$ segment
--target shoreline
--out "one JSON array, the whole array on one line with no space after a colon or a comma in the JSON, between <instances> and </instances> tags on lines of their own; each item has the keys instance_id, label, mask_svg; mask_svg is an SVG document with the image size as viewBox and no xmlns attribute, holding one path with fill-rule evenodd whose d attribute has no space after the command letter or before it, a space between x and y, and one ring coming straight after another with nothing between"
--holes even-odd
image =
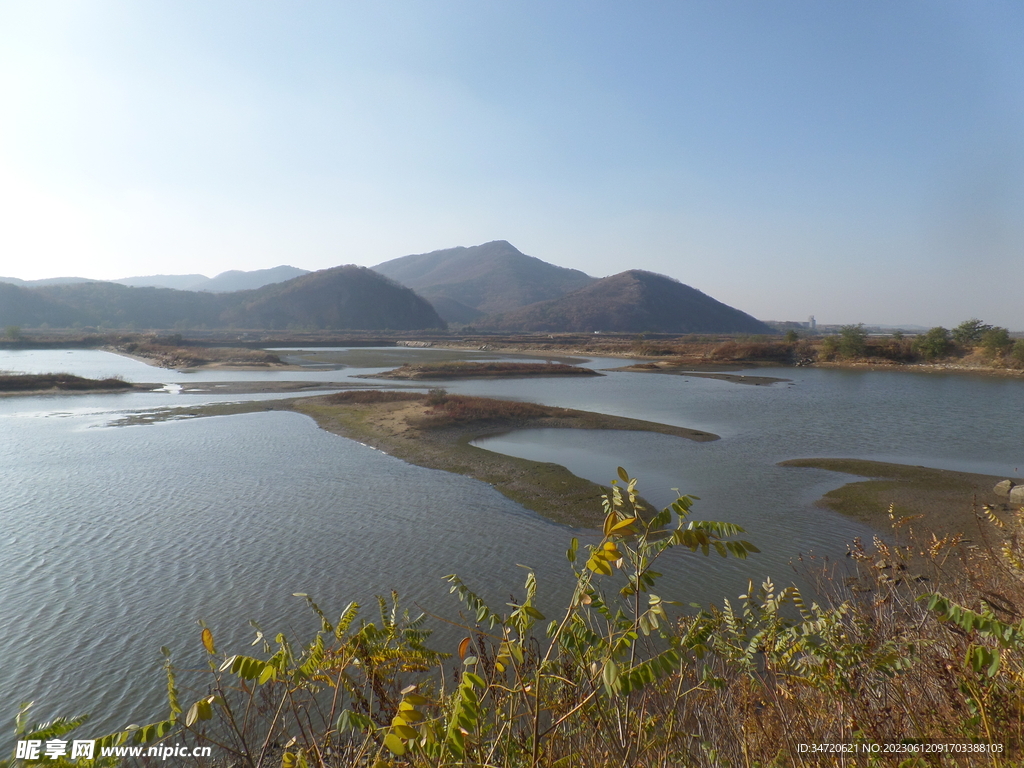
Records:
<instances>
[{"instance_id":1,"label":"shoreline","mask_svg":"<svg viewBox=\"0 0 1024 768\"><path fill-rule=\"evenodd\" d=\"M781 461L778 466L824 470L862 478L825 493L815 504L866 523L882 533L891 532L894 521L889 518L889 505L893 505L895 523L907 518L909 525L940 537L957 533L973 536L978 524L976 512L984 505L992 505L997 514L1011 514L1013 510L1006 497L997 495L992 488L1005 477L859 459L810 458Z\"/></svg>"},{"instance_id":2,"label":"shoreline","mask_svg":"<svg viewBox=\"0 0 1024 768\"><path fill-rule=\"evenodd\" d=\"M614 344L611 336L596 345L590 337L576 335L569 339L518 339L482 337L451 339L433 337L426 343L428 348L458 351L485 351L497 354L531 354L540 357L582 357L633 360L669 368L687 368L694 371L725 372L730 370L760 368L791 368L800 366L769 360L736 358L713 360L708 355L714 343L687 342L704 348L691 354L655 354ZM984 375L1013 379L1024 379L1024 369L968 364L958 360L929 363L903 363L882 359L841 361L814 361L808 367L848 370L867 370ZM271 370L275 371L304 370L306 366L288 363L254 363L223 361L212 361L186 366L160 365L160 355L146 356L119 349L111 343L97 340L93 342L40 343L38 348L91 348L111 352L155 367L176 370L198 371L208 369L251 371ZM235 348L227 340L222 345L205 341L202 348L250 350L279 346L298 345L314 350L319 346L328 345L361 347L366 345L348 337L339 337L333 341L321 339L312 340L267 339L261 345L248 341ZM32 344L18 343L18 349L32 349ZM378 339L373 343L383 343L391 339ZM392 341L396 349L405 346Z\"/></svg>"}]
</instances>

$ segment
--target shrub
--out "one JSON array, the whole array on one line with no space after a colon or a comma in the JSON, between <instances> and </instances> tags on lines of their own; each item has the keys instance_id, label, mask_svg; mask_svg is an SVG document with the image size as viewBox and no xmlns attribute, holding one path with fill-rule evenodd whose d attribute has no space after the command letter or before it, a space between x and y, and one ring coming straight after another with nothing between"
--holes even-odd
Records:
<instances>
[{"instance_id":1,"label":"shrub","mask_svg":"<svg viewBox=\"0 0 1024 768\"><path fill-rule=\"evenodd\" d=\"M831 335L823 338L819 350L819 356L825 360L833 360L837 353L839 348L839 338Z\"/></svg>"},{"instance_id":2,"label":"shrub","mask_svg":"<svg viewBox=\"0 0 1024 768\"><path fill-rule=\"evenodd\" d=\"M1024 364L1024 339L1018 339L1013 345L1010 355L1011 359L1020 364Z\"/></svg>"},{"instance_id":3,"label":"shrub","mask_svg":"<svg viewBox=\"0 0 1024 768\"><path fill-rule=\"evenodd\" d=\"M447 389L441 388L431 388L427 394L426 403L432 407L436 407L441 405L446 402L448 395Z\"/></svg>"},{"instance_id":4,"label":"shrub","mask_svg":"<svg viewBox=\"0 0 1024 768\"><path fill-rule=\"evenodd\" d=\"M943 327L939 326L931 329L924 334L917 337L913 344L914 349L926 360L932 360L947 356L952 348L950 332Z\"/></svg>"},{"instance_id":5,"label":"shrub","mask_svg":"<svg viewBox=\"0 0 1024 768\"><path fill-rule=\"evenodd\" d=\"M1001 327L991 327L982 334L980 342L983 349L987 355L994 357L1001 357L1013 347L1014 341L1010 338L1008 329Z\"/></svg>"},{"instance_id":6,"label":"shrub","mask_svg":"<svg viewBox=\"0 0 1024 768\"><path fill-rule=\"evenodd\" d=\"M867 333L862 323L855 325L845 325L840 328L837 350L839 355L845 358L863 357L866 351L867 337Z\"/></svg>"}]
</instances>

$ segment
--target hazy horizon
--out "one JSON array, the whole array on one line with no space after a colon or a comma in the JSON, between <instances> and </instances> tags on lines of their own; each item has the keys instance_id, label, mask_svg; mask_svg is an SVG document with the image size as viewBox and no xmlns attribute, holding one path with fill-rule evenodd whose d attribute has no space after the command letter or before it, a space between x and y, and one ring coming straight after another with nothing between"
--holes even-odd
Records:
<instances>
[{"instance_id":1,"label":"hazy horizon","mask_svg":"<svg viewBox=\"0 0 1024 768\"><path fill-rule=\"evenodd\" d=\"M400 256L502 239L541 260L601 277L634 268L663 273L762 319L950 327L971 316L1016 330L1024 327L1012 287L1024 280L1024 7L1007 1L977 5L949 2L818 4L809 2L652 4L626 7L608 3L482 5L466 2L308 3L293 5L225 0L194 4L93 0L42 3L12 0L0 6L0 274L25 280L72 276L100 279L249 271L289 264L312 271L348 263L371 266Z\"/></svg>"}]
</instances>

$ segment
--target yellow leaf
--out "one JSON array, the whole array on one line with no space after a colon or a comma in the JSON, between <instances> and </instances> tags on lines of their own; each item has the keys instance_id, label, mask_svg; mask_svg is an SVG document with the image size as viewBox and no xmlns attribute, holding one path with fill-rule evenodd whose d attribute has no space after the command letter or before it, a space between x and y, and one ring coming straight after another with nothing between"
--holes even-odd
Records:
<instances>
[{"instance_id":1,"label":"yellow leaf","mask_svg":"<svg viewBox=\"0 0 1024 768\"><path fill-rule=\"evenodd\" d=\"M197 715L199 720L208 720L213 717L213 713L211 703L213 697L209 697L207 698L196 702Z\"/></svg>"},{"instance_id":2,"label":"yellow leaf","mask_svg":"<svg viewBox=\"0 0 1024 768\"><path fill-rule=\"evenodd\" d=\"M604 535L626 535L632 532L625 530L632 526L636 521L637 517L631 517L617 523Z\"/></svg>"},{"instance_id":3,"label":"yellow leaf","mask_svg":"<svg viewBox=\"0 0 1024 768\"><path fill-rule=\"evenodd\" d=\"M391 752L396 755L401 756L405 754L407 750L405 744L399 736L393 732L387 734L384 739L384 746Z\"/></svg>"},{"instance_id":4,"label":"yellow leaf","mask_svg":"<svg viewBox=\"0 0 1024 768\"><path fill-rule=\"evenodd\" d=\"M617 514L614 510L609 512L604 521L603 528L603 532L605 537L609 536L611 531L615 525L617 520Z\"/></svg>"},{"instance_id":5,"label":"yellow leaf","mask_svg":"<svg viewBox=\"0 0 1024 768\"><path fill-rule=\"evenodd\" d=\"M417 731L411 727L403 723L395 723L392 728L393 732L403 739L408 740L416 738L418 735Z\"/></svg>"},{"instance_id":6,"label":"yellow leaf","mask_svg":"<svg viewBox=\"0 0 1024 768\"><path fill-rule=\"evenodd\" d=\"M214 654L216 653L213 634L209 628L204 628L201 635L202 643L209 654Z\"/></svg>"}]
</instances>

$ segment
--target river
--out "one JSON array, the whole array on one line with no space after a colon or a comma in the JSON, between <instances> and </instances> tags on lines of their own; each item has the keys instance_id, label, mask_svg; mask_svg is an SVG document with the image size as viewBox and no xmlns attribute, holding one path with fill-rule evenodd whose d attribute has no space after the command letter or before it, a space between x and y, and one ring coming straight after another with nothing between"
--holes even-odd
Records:
<instances>
[{"instance_id":1,"label":"river","mask_svg":"<svg viewBox=\"0 0 1024 768\"><path fill-rule=\"evenodd\" d=\"M161 392L0 398L0 602L5 620L0 627L0 720L9 724L20 702L35 699L37 717L92 712L94 734L164 716L160 646L168 645L185 668L200 665L197 619L212 626L220 647L243 652L253 637L252 618L268 632L308 632L317 625L295 592L309 592L332 615L354 598L373 611L372 596L397 589L405 606L451 615L458 607L440 578L455 571L500 606L523 581L523 565L534 567L549 605L565 594L568 572L563 553L571 536L594 537L547 522L475 480L409 465L357 443L323 432L304 415L270 412L120 427L109 425L124 414L164 406L240 400L241 396L188 394L189 382L255 380L344 382L353 375L386 369L400 362L443 358L445 351L389 349L290 351L293 360L319 363L300 372L167 371L97 350L0 352L0 371L55 372L181 385ZM615 372L602 377L445 382L449 391L521 399L691 427L716 433L723 439L706 444L646 433L536 430L483 439L480 447L565 465L577 475L607 483L621 464L639 478L644 495L660 505L671 500L674 488L699 496L696 516L737 522L764 553L742 562L673 554L661 593L667 598L708 603L742 591L747 578L793 579L790 560L801 553L840 555L851 538L872 533L861 524L814 506L815 499L851 478L818 470L777 467L782 459L818 456L863 458L1012 476L1024 465L1024 382L993 377L804 369L766 371L790 380L765 387L695 377ZM623 361L589 359L590 367L611 369ZM0 731L0 747L6 746L11 730Z\"/></svg>"}]
</instances>

